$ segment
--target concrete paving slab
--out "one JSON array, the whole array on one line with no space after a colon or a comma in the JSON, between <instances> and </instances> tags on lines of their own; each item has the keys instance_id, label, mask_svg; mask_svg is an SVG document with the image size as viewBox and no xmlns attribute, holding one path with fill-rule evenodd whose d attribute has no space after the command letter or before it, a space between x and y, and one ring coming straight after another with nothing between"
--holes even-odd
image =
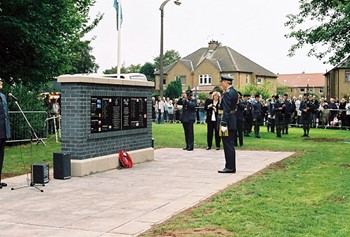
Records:
<instances>
[{"instance_id":1,"label":"concrete paving slab","mask_svg":"<svg viewBox=\"0 0 350 237\"><path fill-rule=\"evenodd\" d=\"M114 237L132 237L150 229L153 225L164 221L174 215L195 205L235 183L263 169L269 165L292 155L292 152L245 151L237 150L237 174L220 174L216 172L224 167L224 160L223 151L196 149L191 152L173 148L155 149L155 160L135 165L132 169L115 170L99 173L84 177L76 177L66 180L53 179L50 172L50 182L43 187L37 186L45 191L43 193L28 185L28 175L24 175L6 179L8 186L0 190L0 200L2 207L0 214L0 237L29 236L41 237L45 236ZM13 186L16 190L10 190Z\"/></svg>"}]
</instances>

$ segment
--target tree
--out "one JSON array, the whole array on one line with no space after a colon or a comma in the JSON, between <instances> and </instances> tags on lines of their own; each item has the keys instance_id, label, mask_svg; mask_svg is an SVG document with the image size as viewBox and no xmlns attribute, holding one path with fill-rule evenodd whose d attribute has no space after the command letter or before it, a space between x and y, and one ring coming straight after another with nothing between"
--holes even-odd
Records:
<instances>
[{"instance_id":1,"label":"tree","mask_svg":"<svg viewBox=\"0 0 350 237\"><path fill-rule=\"evenodd\" d=\"M259 87L253 84L247 84L241 91L242 95L247 94L254 96L257 94L258 94L264 99L270 98L271 96L270 92L269 91L268 87Z\"/></svg>"},{"instance_id":2,"label":"tree","mask_svg":"<svg viewBox=\"0 0 350 237\"><path fill-rule=\"evenodd\" d=\"M131 64L127 69L127 73L139 73L141 68L141 64Z\"/></svg>"},{"instance_id":3,"label":"tree","mask_svg":"<svg viewBox=\"0 0 350 237\"><path fill-rule=\"evenodd\" d=\"M289 51L289 56L293 56L297 50L307 45L312 46L308 53L308 56L314 56L326 63L337 64L344 60L350 53L350 42L349 38L350 26L350 0L336 0L332 1L328 0L300 0L299 13L297 14L291 14L287 16L288 20L284 25L288 27L293 31L286 35L287 38L295 38L298 42L292 45ZM306 27L310 25L312 27Z\"/></svg>"},{"instance_id":4,"label":"tree","mask_svg":"<svg viewBox=\"0 0 350 237\"><path fill-rule=\"evenodd\" d=\"M124 64L123 64L120 71L122 73L139 73L140 71L141 65L139 64L135 65L131 64L131 65L127 67L126 68ZM117 67L112 67L111 69L107 69L104 71L102 72L105 74L117 74Z\"/></svg>"},{"instance_id":5,"label":"tree","mask_svg":"<svg viewBox=\"0 0 350 237\"><path fill-rule=\"evenodd\" d=\"M165 94L166 97L170 97L171 99L178 98L182 95L182 86L181 81L180 79L176 79L175 81L170 82L166 89Z\"/></svg>"},{"instance_id":6,"label":"tree","mask_svg":"<svg viewBox=\"0 0 350 237\"><path fill-rule=\"evenodd\" d=\"M107 69L104 71L102 72L105 74L117 74L117 67L112 67L111 69ZM127 69L124 64L123 64L121 68L121 73L127 73Z\"/></svg>"},{"instance_id":7,"label":"tree","mask_svg":"<svg viewBox=\"0 0 350 237\"><path fill-rule=\"evenodd\" d=\"M198 97L198 99L202 100L206 100L209 96L209 94L205 93L199 93L197 97Z\"/></svg>"},{"instance_id":8,"label":"tree","mask_svg":"<svg viewBox=\"0 0 350 237\"><path fill-rule=\"evenodd\" d=\"M148 81L154 81L154 75L155 67L152 63L148 62L146 62L140 69L140 73L142 73L147 76Z\"/></svg>"},{"instance_id":9,"label":"tree","mask_svg":"<svg viewBox=\"0 0 350 237\"><path fill-rule=\"evenodd\" d=\"M279 95L283 95L287 93L288 93L289 87L284 85L278 85L277 88L277 94Z\"/></svg>"},{"instance_id":10,"label":"tree","mask_svg":"<svg viewBox=\"0 0 350 237\"><path fill-rule=\"evenodd\" d=\"M62 0L58 1L46 0L35 1L29 0L2 0L0 4L0 30L1 34L0 41L0 77L10 84L18 84L22 83L30 87L34 87L41 83L44 83L62 74L74 72L90 72L96 70L97 66L94 62L94 58L90 54L91 48L89 45L91 41L81 41L85 34L92 30L102 18L103 15L97 15L90 24L89 11L90 7L95 3L95 0Z\"/></svg>"},{"instance_id":11,"label":"tree","mask_svg":"<svg viewBox=\"0 0 350 237\"><path fill-rule=\"evenodd\" d=\"M165 67L173 63L178 61L181 57L179 53L180 52L178 52L174 50L167 50L164 55L163 60L163 66ZM157 70L159 70L160 62L160 58L159 56L154 58L154 65Z\"/></svg>"}]
</instances>

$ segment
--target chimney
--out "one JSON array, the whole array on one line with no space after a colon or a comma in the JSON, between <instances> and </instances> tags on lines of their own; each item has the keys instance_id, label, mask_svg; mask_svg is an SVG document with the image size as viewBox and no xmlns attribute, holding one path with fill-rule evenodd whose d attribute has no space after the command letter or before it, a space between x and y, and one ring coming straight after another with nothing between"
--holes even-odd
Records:
<instances>
[{"instance_id":1,"label":"chimney","mask_svg":"<svg viewBox=\"0 0 350 237\"><path fill-rule=\"evenodd\" d=\"M208 44L208 50L216 50L217 47L221 45L220 44L218 41L211 40Z\"/></svg>"}]
</instances>

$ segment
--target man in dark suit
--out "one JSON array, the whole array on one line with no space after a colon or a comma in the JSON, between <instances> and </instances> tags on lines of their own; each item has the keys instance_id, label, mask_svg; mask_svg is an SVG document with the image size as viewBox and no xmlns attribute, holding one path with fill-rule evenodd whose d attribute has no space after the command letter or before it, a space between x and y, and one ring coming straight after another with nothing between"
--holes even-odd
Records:
<instances>
[{"instance_id":1,"label":"man in dark suit","mask_svg":"<svg viewBox=\"0 0 350 237\"><path fill-rule=\"evenodd\" d=\"M309 133L312 121L312 112L315 108L313 102L312 104L309 98L309 94L307 93L304 94L304 99L300 104L301 117L301 121L303 125L303 129L304 133L302 136L303 137L309 137Z\"/></svg>"},{"instance_id":2,"label":"man in dark suit","mask_svg":"<svg viewBox=\"0 0 350 237\"><path fill-rule=\"evenodd\" d=\"M238 145L237 138L240 146L243 146L243 135L244 119L243 114L244 110L244 106L242 104L242 95L239 91L238 93L239 97L237 106L236 113L237 129L234 130L234 145L237 146L239 146Z\"/></svg>"},{"instance_id":3,"label":"man in dark suit","mask_svg":"<svg viewBox=\"0 0 350 237\"><path fill-rule=\"evenodd\" d=\"M225 169L217 171L220 173L236 173L236 155L234 145L234 131L237 127L236 116L236 112L238 99L238 95L237 91L233 88L232 83L233 79L227 76L221 76L221 85L224 91L221 102L222 115L221 116L220 128L222 132L222 139L224 148L225 162Z\"/></svg>"},{"instance_id":4,"label":"man in dark suit","mask_svg":"<svg viewBox=\"0 0 350 237\"><path fill-rule=\"evenodd\" d=\"M281 138L281 134L284 122L283 119L282 109L286 106L280 102L279 97L278 95L275 95L275 101L273 105L273 110L275 117L276 133L276 137Z\"/></svg>"},{"instance_id":5,"label":"man in dark suit","mask_svg":"<svg viewBox=\"0 0 350 237\"><path fill-rule=\"evenodd\" d=\"M0 92L0 189L2 189L2 187L6 187L8 185L5 183L1 182L1 178L3 165L4 155L5 145L6 139L9 139L11 134L10 131L10 125L6 98L4 94ZM3 87L3 82L1 78L0 79L0 91Z\"/></svg>"},{"instance_id":6,"label":"man in dark suit","mask_svg":"<svg viewBox=\"0 0 350 237\"><path fill-rule=\"evenodd\" d=\"M178 104L183 106L181 115L180 120L182 122L185 136L186 146L183 150L192 151L193 151L194 147L194 125L193 125L196 119L196 100L192 98L193 95L191 90L185 90L187 91L183 94L183 98L178 101Z\"/></svg>"},{"instance_id":7,"label":"man in dark suit","mask_svg":"<svg viewBox=\"0 0 350 237\"><path fill-rule=\"evenodd\" d=\"M262 110L263 106L260 100L260 95L258 94L255 95L255 99L252 103L252 110L254 129L255 137L258 138L260 138L260 133L259 135L260 130L260 126L264 125L263 124L263 112Z\"/></svg>"},{"instance_id":8,"label":"man in dark suit","mask_svg":"<svg viewBox=\"0 0 350 237\"><path fill-rule=\"evenodd\" d=\"M294 114L295 108L295 104L291 102L288 98L288 94L284 94L284 98L283 103L285 105L284 110L282 113L284 116L284 124L282 132L282 134L288 134L289 124L291 123L291 119L293 112Z\"/></svg>"},{"instance_id":9,"label":"man in dark suit","mask_svg":"<svg viewBox=\"0 0 350 237\"><path fill-rule=\"evenodd\" d=\"M252 110L252 105L250 101L250 96L249 94L245 94L244 96L243 94L243 100L241 104L243 105L244 109L243 113L244 119L244 136L250 137L250 135L252 128L253 121Z\"/></svg>"}]
</instances>

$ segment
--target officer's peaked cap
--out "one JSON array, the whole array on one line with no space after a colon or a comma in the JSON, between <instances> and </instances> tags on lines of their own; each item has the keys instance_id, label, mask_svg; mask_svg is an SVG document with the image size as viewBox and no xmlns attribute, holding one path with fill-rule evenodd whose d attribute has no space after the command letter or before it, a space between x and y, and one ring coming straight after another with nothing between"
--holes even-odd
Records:
<instances>
[{"instance_id":1,"label":"officer's peaked cap","mask_svg":"<svg viewBox=\"0 0 350 237\"><path fill-rule=\"evenodd\" d=\"M234 79L228 76L221 76L221 81L225 81L232 82L233 80Z\"/></svg>"}]
</instances>

